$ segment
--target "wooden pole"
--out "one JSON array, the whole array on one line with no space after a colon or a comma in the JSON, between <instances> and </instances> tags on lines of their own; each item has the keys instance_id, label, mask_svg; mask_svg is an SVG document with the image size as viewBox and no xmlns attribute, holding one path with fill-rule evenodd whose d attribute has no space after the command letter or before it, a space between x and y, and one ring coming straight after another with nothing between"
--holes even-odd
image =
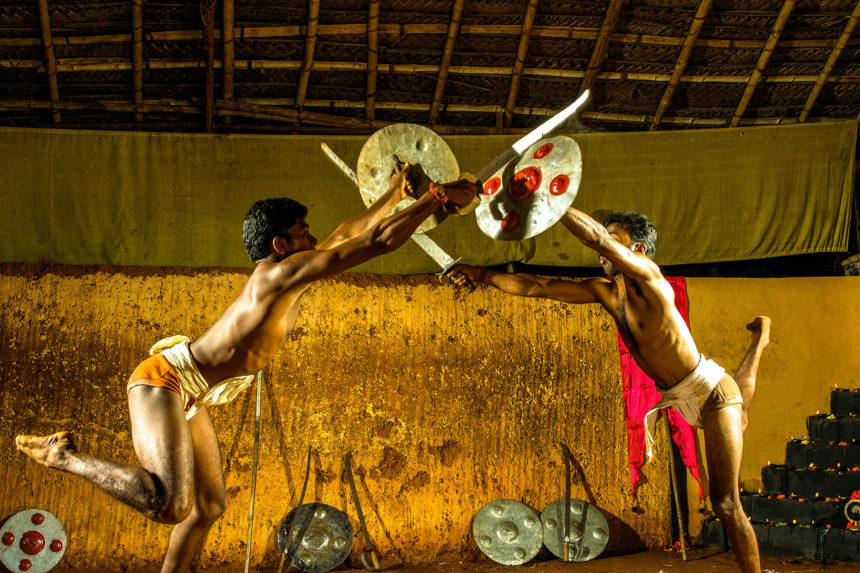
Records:
<instances>
[{"instance_id":1,"label":"wooden pole","mask_svg":"<svg viewBox=\"0 0 860 573\"><path fill-rule=\"evenodd\" d=\"M303 60L296 98L296 106L300 112L303 107L309 81L309 78L313 65L317 32L317 27L319 19L319 0L310 0L308 10L308 22L306 28L304 61Z\"/></svg>"},{"instance_id":2,"label":"wooden pole","mask_svg":"<svg viewBox=\"0 0 860 573\"><path fill-rule=\"evenodd\" d=\"M802 123L806 122L810 112L816 101L827 79L842 51L848 42L860 17L860 1L855 6L843 32L838 39L834 48L820 73L799 117L799 122Z\"/></svg>"},{"instance_id":3,"label":"wooden pole","mask_svg":"<svg viewBox=\"0 0 860 573\"><path fill-rule=\"evenodd\" d=\"M579 89L579 94L592 87L597 77L609 47L609 38L616 25L620 12L623 0L612 0L608 8L590 59L587 70L584 76Z\"/></svg>"},{"instance_id":4,"label":"wooden pole","mask_svg":"<svg viewBox=\"0 0 860 573\"><path fill-rule=\"evenodd\" d=\"M205 131L208 133L214 133L214 109L215 105L214 82L214 48L215 36L214 32L215 6L217 0L201 0L201 15L204 33L206 52L205 75Z\"/></svg>"},{"instance_id":5,"label":"wooden pole","mask_svg":"<svg viewBox=\"0 0 860 573\"><path fill-rule=\"evenodd\" d=\"M379 0L370 0L367 29L368 47L367 76L367 83L365 103L365 115L368 120L373 121L375 117L376 101L376 93L378 69L378 47L379 25Z\"/></svg>"},{"instance_id":6,"label":"wooden pole","mask_svg":"<svg viewBox=\"0 0 860 573\"><path fill-rule=\"evenodd\" d=\"M47 0L37 0L38 4L40 26L45 59L45 67L47 75L50 99L53 104L59 103L59 95L57 79L56 75L57 73L50 23L50 17L48 9ZM54 125L60 123L61 117L60 112L54 104L52 107L52 116Z\"/></svg>"},{"instance_id":7,"label":"wooden pole","mask_svg":"<svg viewBox=\"0 0 860 573\"><path fill-rule=\"evenodd\" d=\"M460 21L463 9L464 0L455 0L452 10L451 17L443 50L442 60L440 64L429 116L429 124L433 125L437 122L443 93L449 70L451 60L459 31Z\"/></svg>"},{"instance_id":8,"label":"wooden pole","mask_svg":"<svg viewBox=\"0 0 860 573\"><path fill-rule=\"evenodd\" d=\"M143 101L142 77L143 61L143 33L142 12L143 0L132 0L132 35L133 41L132 58L133 62L132 66L133 72L133 101L135 105L140 105ZM137 112L134 119L136 125L140 124L143 120L143 113Z\"/></svg>"},{"instance_id":9,"label":"wooden pole","mask_svg":"<svg viewBox=\"0 0 860 573\"><path fill-rule=\"evenodd\" d=\"M537 0L529 0L522 27L520 36L520 40L512 73L511 80L507 102L505 108L505 128L511 127L514 108L516 104L519 86L526 57L537 7Z\"/></svg>"},{"instance_id":10,"label":"wooden pole","mask_svg":"<svg viewBox=\"0 0 860 573\"><path fill-rule=\"evenodd\" d=\"M737 108L730 122L731 127L739 125L741 118L749 103L766 67L768 61L775 47L784 28L785 24L795 5L795 0L786 0L781 9L768 38L765 47L761 53L752 74L751 74Z\"/></svg>"},{"instance_id":11,"label":"wooden pole","mask_svg":"<svg viewBox=\"0 0 860 573\"><path fill-rule=\"evenodd\" d=\"M222 11L222 28L221 33L222 49L223 53L222 60L223 91L222 96L224 100L232 100L234 96L235 54L234 33L234 0L223 0Z\"/></svg>"},{"instance_id":12,"label":"wooden pole","mask_svg":"<svg viewBox=\"0 0 860 573\"><path fill-rule=\"evenodd\" d=\"M671 103L674 92L680 82L705 19L711 5L711 0L700 0L698 8L684 41L684 43L669 83L654 114L650 127L651 130L655 130L661 122L666 111Z\"/></svg>"}]
</instances>

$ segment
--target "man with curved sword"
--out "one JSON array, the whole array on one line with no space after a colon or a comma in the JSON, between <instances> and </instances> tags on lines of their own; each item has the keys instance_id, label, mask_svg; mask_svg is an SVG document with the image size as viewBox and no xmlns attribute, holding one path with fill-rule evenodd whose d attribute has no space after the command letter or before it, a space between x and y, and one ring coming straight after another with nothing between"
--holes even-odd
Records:
<instances>
[{"instance_id":1,"label":"man with curved sword","mask_svg":"<svg viewBox=\"0 0 860 573\"><path fill-rule=\"evenodd\" d=\"M585 245L598 253L600 263L609 278L591 278L579 281L548 278L521 273L509 274L470 265L457 265L448 274L457 285L488 284L513 295L546 298L574 304L600 303L612 317L622 337L642 370L655 381L663 398L654 409L675 406L690 424L703 429L710 477L710 495L715 512L725 526L741 568L745 572L760 572L759 554L754 532L741 506L738 483L743 441L760 356L769 339L770 318L758 317L746 326L752 333L751 344L734 378L700 353L685 322L675 307L673 289L652 259L656 245L656 230L644 215L633 213L615 213L606 218L604 225L571 206L560 219L566 228Z\"/></svg>"}]
</instances>

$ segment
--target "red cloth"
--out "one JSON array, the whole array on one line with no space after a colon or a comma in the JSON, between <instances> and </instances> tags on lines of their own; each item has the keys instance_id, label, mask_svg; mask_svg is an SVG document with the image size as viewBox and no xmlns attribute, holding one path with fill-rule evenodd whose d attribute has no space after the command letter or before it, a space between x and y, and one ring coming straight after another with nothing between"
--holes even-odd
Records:
<instances>
[{"instance_id":1,"label":"red cloth","mask_svg":"<svg viewBox=\"0 0 860 573\"><path fill-rule=\"evenodd\" d=\"M623 382L623 387L632 491L635 499L641 476L640 469L645 461L645 435L644 420L645 414L661 399L653 380L644 373L635 362L619 333L618 343ZM678 411L672 407L666 409L673 439L678 446L682 459L693 477L700 482L696 451L696 429L688 424ZM689 327L687 290L684 277L666 277L675 292L675 305ZM703 492L699 482L699 496L702 500Z\"/></svg>"}]
</instances>

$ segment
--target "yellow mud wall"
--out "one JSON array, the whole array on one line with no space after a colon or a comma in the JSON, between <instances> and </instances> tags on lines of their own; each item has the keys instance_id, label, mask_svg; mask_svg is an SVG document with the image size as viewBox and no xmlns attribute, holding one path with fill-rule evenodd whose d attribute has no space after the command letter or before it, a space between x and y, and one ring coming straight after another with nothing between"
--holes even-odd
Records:
<instances>
[{"instance_id":1,"label":"yellow mud wall","mask_svg":"<svg viewBox=\"0 0 860 573\"><path fill-rule=\"evenodd\" d=\"M538 511L565 494L559 440L568 443L577 462L573 495L599 506L610 523L609 552L622 552L669 543L668 464L657 463L642 494L643 516L632 513L615 328L602 308L509 297L495 290L459 291L427 276L412 277L348 274L310 288L294 332L265 374L262 395L262 423L251 564L271 567L277 564L276 530L286 514L298 501L308 445L313 449L312 470L306 501L324 502L347 512L353 524L357 523L341 457L350 449L369 529L378 545L384 564L472 560L481 556L471 537L471 519L481 506L500 497L521 500ZM57 514L70 536L64 564L74 567L118 568L159 564L170 527L152 523L78 478L42 468L13 450L15 434L75 430L81 451L134 464L124 387L127 377L155 340L170 334L200 335L238 292L247 275L246 271L16 265L0 265L0 441L0 462L5 472L0 489L0 514L4 517L32 506ZM245 557L254 439L254 390L231 404L211 410L224 462L229 502L227 512L213 528L201 556L200 566L241 565ZM352 563L364 541L356 535Z\"/></svg>"},{"instance_id":2,"label":"yellow mud wall","mask_svg":"<svg viewBox=\"0 0 860 573\"><path fill-rule=\"evenodd\" d=\"M762 354L755 395L750 407L749 425L745 436L741 481L749 491L756 491L761 485L761 470L767 463L784 463L786 442L806 435L806 418L829 410L830 391L835 387L860 387L860 277L824 277L816 278L743 279L689 278L688 282L691 328L700 350L734 374L749 344L749 332L743 327L758 314L772 317L771 343ZM699 528L694 515L692 530ZM691 487L690 500L695 501L694 491ZM698 437L703 444L701 430Z\"/></svg>"}]
</instances>

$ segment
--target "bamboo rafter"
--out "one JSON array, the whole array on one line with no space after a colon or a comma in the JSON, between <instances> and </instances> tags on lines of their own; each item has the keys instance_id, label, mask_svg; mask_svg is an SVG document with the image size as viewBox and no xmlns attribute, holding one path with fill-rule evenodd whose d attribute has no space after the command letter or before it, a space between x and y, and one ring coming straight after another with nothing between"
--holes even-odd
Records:
<instances>
[{"instance_id":1,"label":"bamboo rafter","mask_svg":"<svg viewBox=\"0 0 860 573\"><path fill-rule=\"evenodd\" d=\"M126 58L67 58L55 60L57 71L63 73L83 71L119 71L132 69L133 62ZM283 60L234 60L234 67L243 70L271 70L284 69L299 70L303 62ZM665 74L626 72L602 72L597 75L600 80L617 81L632 80L644 82L669 82L672 76ZM746 84L750 76L740 75L723 76L717 75L686 75L679 78L682 83ZM524 68L521 75L539 78L570 79L582 79L585 73L580 70L565 70L541 68ZM449 66L449 74L472 75L511 76L512 67L462 66ZM438 65L406 64L379 64L378 72L403 74L420 73L436 74L440 69ZM197 60L173 60L154 59L146 61L146 67L151 70L184 69L199 69L203 64ZM367 64L360 62L345 62L315 61L312 66L313 71L344 71L367 72ZM820 76L814 75L764 76L761 81L768 83L815 83ZM0 67L45 71L44 62L37 60L17 60L0 60ZM860 75L831 75L826 78L826 83L860 83ZM215 61L216 68L223 66L220 61Z\"/></svg>"},{"instance_id":2,"label":"bamboo rafter","mask_svg":"<svg viewBox=\"0 0 860 573\"><path fill-rule=\"evenodd\" d=\"M45 57L45 67L48 83L50 99L54 104L59 103L59 93L56 73L57 75L56 63L53 44L47 0L37 0L42 41ZM58 124L61 120L61 113L55 106L52 110L52 115L53 123Z\"/></svg>"},{"instance_id":3,"label":"bamboo rafter","mask_svg":"<svg viewBox=\"0 0 860 573\"><path fill-rule=\"evenodd\" d=\"M429 115L429 124L434 125L437 121L443 93L449 70L454 48L459 31L460 21L463 9L464 0L455 0L452 10L442 56Z\"/></svg>"},{"instance_id":4,"label":"bamboo rafter","mask_svg":"<svg viewBox=\"0 0 860 573\"><path fill-rule=\"evenodd\" d=\"M283 26L251 26L234 28L234 35L247 39L291 38L305 36L305 26L287 25ZM599 28L547 26L533 26L531 36L542 38L596 40L599 34ZM610 36L611 42L660 46L683 46L686 38L645 34L615 33ZM398 35L413 34L443 35L448 27L441 24L388 24L380 24L380 34ZM698 38L695 47L735 49L762 49L767 40ZM485 35L520 36L521 26L511 25L487 25L461 24L460 34L481 36ZM61 37L55 38L55 44L78 44L128 42L131 37L127 34ZM152 40L171 41L198 40L202 38L201 32L196 30L170 30L148 33L147 37ZM362 24L331 24L318 26L317 35L359 35L365 33L367 27ZM784 41L781 46L789 48L827 48L832 46L832 39L798 39ZM0 38L0 45L39 45L39 38ZM849 40L849 45L860 45L860 39Z\"/></svg>"},{"instance_id":5,"label":"bamboo rafter","mask_svg":"<svg viewBox=\"0 0 860 573\"><path fill-rule=\"evenodd\" d=\"M284 26L262 26L234 27L234 37L249 39L292 38L305 35L306 26L288 25ZM596 40L601 32L598 28L552 26L533 26L531 37L546 38ZM642 34L614 33L609 36L609 42L664 46L683 46L687 38ZM387 23L379 25L379 33L393 35L415 34L442 35L446 33L448 26L443 24L397 24ZM73 45L132 42L131 34L104 34L87 36L61 36L53 38L54 45ZM766 40L746 40L701 38L696 40L696 47L735 49L761 49L766 45ZM522 26L508 25L484 25L462 24L459 31L463 35L490 35L501 36L520 35ZM201 30L168 30L146 33L148 41L191 41L203 39ZM360 35L366 33L368 27L363 24L330 24L317 26L317 36L340 35ZM781 48L833 48L833 39L799 39L781 41ZM0 46L41 46L41 38L13 38L0 38ZM860 39L852 39L846 45L860 45ZM220 39L220 32L216 32L216 37Z\"/></svg>"},{"instance_id":6,"label":"bamboo rafter","mask_svg":"<svg viewBox=\"0 0 860 573\"><path fill-rule=\"evenodd\" d=\"M513 111L516 103L519 87L533 25L537 8L537 0L529 0L521 30L520 39L511 77L511 81L504 116L504 127L508 129L511 125L513 117Z\"/></svg>"},{"instance_id":7,"label":"bamboo rafter","mask_svg":"<svg viewBox=\"0 0 860 573\"><path fill-rule=\"evenodd\" d=\"M737 108L730 122L731 127L738 126L743 115L761 78L773 51L776 45L788 19L795 5L795 0L785 0L774 25L768 37L766 44L759 57L754 70L750 77Z\"/></svg>"},{"instance_id":8,"label":"bamboo rafter","mask_svg":"<svg viewBox=\"0 0 860 573\"><path fill-rule=\"evenodd\" d=\"M222 7L222 31L221 36L223 57L222 57L223 99L229 101L233 99L234 90L235 60L235 45L233 32L234 28L234 0L224 0Z\"/></svg>"},{"instance_id":9,"label":"bamboo rafter","mask_svg":"<svg viewBox=\"0 0 860 573\"><path fill-rule=\"evenodd\" d=\"M592 87L597 77L604 60L609 47L609 38L616 25L620 12L624 0L612 0L608 8L592 53L587 70L581 83L579 90L580 94Z\"/></svg>"},{"instance_id":10,"label":"bamboo rafter","mask_svg":"<svg viewBox=\"0 0 860 573\"><path fill-rule=\"evenodd\" d=\"M304 104L310 75L314 59L315 48L319 18L319 0L309 0L308 21L306 28L305 45L305 52L299 81L297 91L296 102L297 108L301 109Z\"/></svg>"},{"instance_id":11,"label":"bamboo rafter","mask_svg":"<svg viewBox=\"0 0 860 573\"><path fill-rule=\"evenodd\" d=\"M214 132L215 103L214 84L214 72L215 68L214 55L215 29L214 30L215 6L218 0L200 0L200 12L204 35L206 52L205 67L205 130L208 134Z\"/></svg>"},{"instance_id":12,"label":"bamboo rafter","mask_svg":"<svg viewBox=\"0 0 860 573\"><path fill-rule=\"evenodd\" d=\"M133 0L132 5L132 36L133 40L132 44L133 76L133 102L137 105L141 104L143 100L143 83L142 79L143 59L143 35L142 8L143 0ZM143 121L143 113L135 113L135 124L139 123Z\"/></svg>"},{"instance_id":13,"label":"bamboo rafter","mask_svg":"<svg viewBox=\"0 0 860 573\"><path fill-rule=\"evenodd\" d=\"M650 129L655 130L661 122L666 111L670 105L675 91L680 82L700 32L706 16L711 6L711 0L700 0L696 13L691 24L672 75L650 124Z\"/></svg>"},{"instance_id":14,"label":"bamboo rafter","mask_svg":"<svg viewBox=\"0 0 860 573\"><path fill-rule=\"evenodd\" d=\"M843 32L838 39L834 48L830 54L809 95L799 118L800 123L806 122L811 110L814 105L834 66L842 51L848 42L860 17L860 1L855 6Z\"/></svg>"},{"instance_id":15,"label":"bamboo rafter","mask_svg":"<svg viewBox=\"0 0 860 573\"><path fill-rule=\"evenodd\" d=\"M368 48L367 77L366 83L365 114L366 118L372 121L375 117L376 92L378 68L378 47L379 25L379 0L370 0L369 5L368 22L367 26Z\"/></svg>"},{"instance_id":16,"label":"bamboo rafter","mask_svg":"<svg viewBox=\"0 0 860 573\"><path fill-rule=\"evenodd\" d=\"M216 114L220 116L232 115L295 122L301 118L302 123L368 130L387 124L387 122L373 122L360 118L351 118L279 107L274 104L292 106L295 102L291 99L276 100L261 99L250 101L233 101L219 100L216 104ZM156 103L137 104L120 102L59 102L55 104L48 100L0 100L0 111L21 109L49 110L55 107L62 110L89 110L134 113L146 113L196 115L203 114L204 110L183 100L160 100ZM651 114L624 114L587 111L582 114L583 118L609 122L643 124L650 121ZM716 127L725 125L725 120L718 118L671 116L664 118L665 123L684 125ZM498 133L496 127L455 126L437 125L433 129L439 133ZM450 112L474 112L495 114L503 112L502 106L450 105L443 106ZM330 100L306 100L305 106L325 108L349 107L360 109L364 103ZM799 121L795 118L746 118L741 121L741 125L771 125L794 124ZM379 108L412 111L429 111L429 104L416 104L389 102L379 102ZM558 109L540 108L516 108L515 113L547 116L556 114ZM529 128L511 128L508 133L519 133L528 132ZM821 118L821 121L838 121L831 118Z\"/></svg>"}]
</instances>

